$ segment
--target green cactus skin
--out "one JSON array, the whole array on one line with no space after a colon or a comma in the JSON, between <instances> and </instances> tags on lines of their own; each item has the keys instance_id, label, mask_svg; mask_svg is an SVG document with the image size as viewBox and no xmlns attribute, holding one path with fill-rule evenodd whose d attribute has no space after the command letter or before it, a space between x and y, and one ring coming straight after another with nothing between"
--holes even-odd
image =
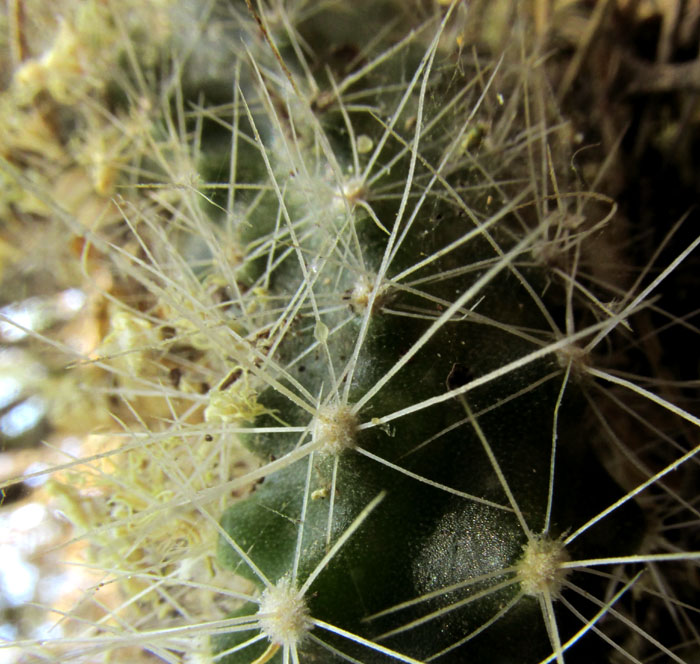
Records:
<instances>
[{"instance_id":1,"label":"green cactus skin","mask_svg":"<svg viewBox=\"0 0 700 664\"><path fill-rule=\"evenodd\" d=\"M581 624L557 610L557 633L547 613L567 573L558 563L634 553L645 529L639 509L630 501L565 547L557 542L623 495L591 451L581 424L586 405L561 353L540 352L553 338L546 310L560 312L563 295L531 257L539 233L524 231L501 184L506 168L487 181L467 151L470 107L447 103L469 85L467 74L448 59L427 63L409 50L372 71L353 92L396 120L391 132L368 113L353 115L353 129L375 146L389 135L380 164L390 164L390 174L359 192L324 191L324 176L316 178L317 191L285 162L284 142L274 147L274 130L265 119L251 118L268 149L266 168L276 174L289 170L283 189L261 201L242 237L254 248L239 274L251 289L264 281L270 300L289 307L267 330L274 352L257 362L277 378L258 398L268 413L258 418L244 443L266 463L279 463L250 496L233 504L223 515L218 557L228 567L257 584L262 594L259 625L256 604L243 605L236 618L249 617L249 628L215 639L214 649L224 661L339 661L540 662L572 636ZM342 174L353 170L346 125L339 109L298 109L285 128L297 147L311 149L321 126ZM269 588L297 589L303 598L284 607L298 618L282 633L264 617ZM418 143L420 159L411 152L415 124L435 116L445 106L444 124L463 129L457 139L428 124ZM567 652L567 661L588 661L605 651L601 640L584 639ZM552 570L528 576L523 561L527 551L543 550ZM407 195L395 186L388 197L380 192L389 181L413 184ZM452 161L433 188L431 165ZM415 81L394 93L387 84L401 72L400 79ZM584 576L576 585L594 592L600 580ZM322 629L316 619L346 631L356 638ZM550 468L554 465L552 504L550 509ZM272 247L277 246L256 258L256 247ZM524 359L521 367L498 370ZM553 463L553 430L558 441ZM498 213L494 199L507 208ZM412 409L434 398L437 403Z\"/></svg>"}]
</instances>

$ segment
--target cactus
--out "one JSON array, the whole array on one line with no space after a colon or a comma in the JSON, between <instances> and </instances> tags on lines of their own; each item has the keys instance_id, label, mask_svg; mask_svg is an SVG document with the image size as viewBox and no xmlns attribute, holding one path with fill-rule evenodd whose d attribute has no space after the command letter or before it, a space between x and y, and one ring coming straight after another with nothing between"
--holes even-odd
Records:
<instances>
[{"instance_id":1,"label":"cactus","mask_svg":"<svg viewBox=\"0 0 700 664\"><path fill-rule=\"evenodd\" d=\"M165 661L268 662L543 662L640 661L654 653L688 664L699 639L692 620L694 589L673 581L698 559L686 521L697 519L694 490L667 482L673 470L688 467L699 447L681 446L654 425L659 412L693 429L700 421L687 410L615 369L619 350L657 287L700 242L695 241L655 278L626 288L585 274L616 207L604 196L580 188L571 171L570 130L560 118L526 19L516 11L512 26L493 9L483 16L463 2L366 2L172 4L144 9L145 25L159 25L151 40L136 20L87 2L100 17L103 40L128 40L115 72L101 60L94 67L103 84L74 94L95 96L110 112L83 110L66 90L77 62L92 54L82 32L62 26L64 80L36 74L37 63L15 79L42 86L73 126L98 127L101 139L73 140L74 178L84 178L107 211L89 225L55 193L37 185L52 169L21 173L10 150L2 172L21 208L55 216L82 240L82 269L109 282L95 296L107 311L108 329L93 357L117 403L102 404L123 426L128 442L110 437L76 472L52 479L51 492L92 548L92 563L114 575L129 599L114 612L135 611L127 630L111 623L96 647L86 632L63 642L72 658L140 644ZM623 441L613 422L622 412L631 438ZM55 139L56 162L67 162L67 141ZM171 73L163 73L162 53L177 53ZM651 454L634 436L655 439ZM641 609L650 611L650 621L635 623ZM658 590L637 565L651 568ZM660 631L674 624L670 644ZM669 523L684 534L663 535ZM647 404L629 406L625 393Z\"/></svg>"},{"instance_id":2,"label":"cactus","mask_svg":"<svg viewBox=\"0 0 700 664\"><path fill-rule=\"evenodd\" d=\"M267 344L245 369L269 384L257 398L264 410L243 439L265 464L264 483L224 512L219 549L221 562L258 585L261 599L236 613L245 626L215 643L227 662L247 662L282 648L278 658L366 661L540 661L555 652L558 660L577 626L564 625L554 604L564 584L574 583L587 592L587 582L568 576L576 561L636 554L645 528L639 509L630 501L601 523L577 530L623 495L594 456L578 423L585 407L570 339L560 334L556 319L566 295L555 284L546 289L546 269L539 258L547 224L530 229L518 216L519 209L531 207L538 182L519 184L520 193L508 195L507 164L502 169L479 142L500 133L499 117L481 118L485 98L466 105L460 98L476 74L463 59L458 71L434 41L414 55L412 45L378 64L356 83L358 98L367 90L386 119L368 117L364 110L350 114L333 88L319 91L335 102L321 111L291 105L285 126L269 129L267 121L249 117L256 138L271 130L274 139L262 138L262 159L275 189L259 205L276 220L273 230L255 215L246 234L250 246L265 246L265 260L243 261L244 288L263 285L276 314L255 327ZM305 160L304 146L330 144L337 165ZM401 183L384 195L386 163ZM388 84L402 67L409 82L394 91ZM472 94L494 95L489 83ZM443 122L457 127L456 134L443 134ZM359 134L371 148L359 155ZM515 140L512 151L526 149Z\"/></svg>"}]
</instances>

